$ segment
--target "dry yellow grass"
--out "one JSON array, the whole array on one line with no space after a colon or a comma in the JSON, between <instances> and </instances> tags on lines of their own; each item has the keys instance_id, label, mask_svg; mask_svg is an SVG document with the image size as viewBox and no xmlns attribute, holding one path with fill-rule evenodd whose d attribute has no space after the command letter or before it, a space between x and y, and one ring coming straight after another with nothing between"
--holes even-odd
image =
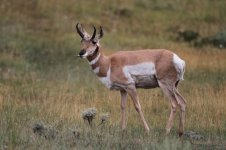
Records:
<instances>
[{"instance_id":1,"label":"dry yellow grass","mask_svg":"<svg viewBox=\"0 0 226 150\"><path fill-rule=\"evenodd\" d=\"M81 118L80 114L82 110L88 107L96 107L98 110L107 111L112 114L111 119L112 123L116 122L119 123L120 119L120 99L119 92L114 91L110 91L104 88L93 73L89 75L88 80L93 80L91 84L81 82L76 85L72 85L64 82L59 83L46 81L45 87L37 87L39 80L34 77L34 83L25 85L26 83L20 88L26 93L22 94L15 87L3 86L1 92L1 109L6 102L4 98L10 96L13 92L13 102L15 106L20 107L29 106L33 107L34 104L38 109L38 114L45 116L45 112L56 115L59 119L80 120ZM224 117L226 114L226 105L225 101L226 91L225 84L223 81L218 90L207 82L203 84L195 83L195 81L190 81L185 79L186 80L181 82L180 87L181 92L187 100L188 110L186 122L186 127L190 128L205 129L213 128L216 129L223 129L225 125ZM139 90L142 107L150 125L158 126L159 124L164 128L169 112L168 100L164 97L159 88L155 89L145 90ZM226 53L222 51L205 53L193 50L179 51L177 52L187 61L187 72L198 70L204 70L208 69L213 72L216 70L224 69L224 63L226 63L226 59L223 59ZM129 99L127 113L129 117L128 123L132 124L139 124L138 116ZM75 88L76 92L72 92L70 88ZM84 67L88 68L88 64ZM188 83L192 82L192 84Z\"/></svg>"},{"instance_id":2,"label":"dry yellow grass","mask_svg":"<svg viewBox=\"0 0 226 150\"><path fill-rule=\"evenodd\" d=\"M91 73L82 80L74 84L69 81L64 80L60 82L48 80L41 81L36 73L30 76L31 80L27 82L23 77L16 77L10 78L6 75L5 79L10 79L17 81L22 81L21 86L15 85L1 85L1 112L9 111L12 118L18 116L18 112L25 111L25 118L31 117L27 123L29 124L38 120L41 120L48 124L63 124L59 122L64 122L63 129L74 124L80 128L84 125L86 126L81 117L81 112L88 107L96 107L99 113L110 112L110 124L120 129L120 117L121 113L120 106L120 99L119 92L114 91L110 91L103 86L97 79L94 74ZM197 80L185 76L185 80L181 82L179 88L181 92L187 100L187 110L185 127L186 131L192 130L203 134L206 138L210 135L213 135L221 137L225 135L225 127L226 105L225 101L226 93L226 84L224 79L218 86L213 85L207 80L201 83L196 81ZM163 96L161 90L157 88L158 89L140 90L138 92L140 96L141 104L145 116L151 129L151 135L155 136L160 133L164 133L164 129L169 115L170 109L169 103L167 98ZM202 52L202 53L191 50L187 51L177 51L187 62L187 74L197 71L203 70L204 74L207 70L213 73L218 70L224 70L225 59L223 59L226 52L208 53ZM143 132L143 127L130 99L129 98L127 105L127 130L133 132L134 128ZM173 130L173 136L178 127L178 116L175 120ZM17 123L14 128L25 129L21 123L24 121L14 121L19 123ZM213 138L211 142L216 143L217 139ZM218 59L212 63L211 63L213 57ZM6 109L11 107L13 113ZM88 68L88 64L83 66ZM200 80L202 80L202 76L200 76ZM82 82L87 79L89 81ZM217 78L212 79L217 81ZM73 76L70 78L77 78Z\"/></svg>"}]
</instances>

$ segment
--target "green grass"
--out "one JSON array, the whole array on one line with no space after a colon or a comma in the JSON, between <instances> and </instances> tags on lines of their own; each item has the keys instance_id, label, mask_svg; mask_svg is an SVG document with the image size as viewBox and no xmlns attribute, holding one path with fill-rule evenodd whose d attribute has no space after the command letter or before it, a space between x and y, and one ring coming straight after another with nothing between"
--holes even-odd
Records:
<instances>
[{"instance_id":1,"label":"green grass","mask_svg":"<svg viewBox=\"0 0 226 150\"><path fill-rule=\"evenodd\" d=\"M225 0L216 1L206 0L197 1L193 0L176 1L172 0L167 1L161 0L134 0L114 1L94 0L90 1L72 0L65 1L59 0L34 0L30 1L22 0L3 0L0 6L0 138L0 149L158 149L226 149L226 104L225 100L226 94L226 72L225 68L226 60L226 51L209 46L194 49L191 45L175 40L176 32L180 29L186 29L198 31L203 36L210 36L225 29L226 17ZM194 131L204 135L204 140L193 140L186 137L179 139L177 133L179 118L177 114L172 132L167 138L165 134L165 127L170 110L168 101L159 89L147 90L138 90L144 115L151 129L150 135L146 134L131 101L128 99L127 110L127 128L124 132L120 128L120 97L118 92L111 92L102 85L91 71L86 61L75 57L80 50L80 38L75 31L75 26L78 22L83 23L88 31L92 32L91 24L103 26L105 34L101 42L104 49L104 53L109 54L119 50L130 50L148 48L164 48L173 50L186 61L186 67L185 80L180 84L179 89L187 101L186 131ZM45 137L34 134L32 130L33 123L41 122L50 128L59 131L55 138L46 139ZM95 107L98 112L92 129L81 119L81 112L88 107ZM98 126L100 119L99 114L108 112L111 119L106 124ZM73 130L78 131L79 137L73 134Z\"/></svg>"}]
</instances>

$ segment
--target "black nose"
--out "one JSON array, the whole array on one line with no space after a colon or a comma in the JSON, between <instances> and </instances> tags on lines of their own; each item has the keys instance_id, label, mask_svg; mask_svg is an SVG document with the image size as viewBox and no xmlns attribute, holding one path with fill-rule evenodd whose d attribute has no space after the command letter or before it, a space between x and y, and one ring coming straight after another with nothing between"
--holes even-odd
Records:
<instances>
[{"instance_id":1,"label":"black nose","mask_svg":"<svg viewBox=\"0 0 226 150\"><path fill-rule=\"evenodd\" d=\"M79 56L81 56L85 54L87 52L85 50L81 50L79 53Z\"/></svg>"}]
</instances>

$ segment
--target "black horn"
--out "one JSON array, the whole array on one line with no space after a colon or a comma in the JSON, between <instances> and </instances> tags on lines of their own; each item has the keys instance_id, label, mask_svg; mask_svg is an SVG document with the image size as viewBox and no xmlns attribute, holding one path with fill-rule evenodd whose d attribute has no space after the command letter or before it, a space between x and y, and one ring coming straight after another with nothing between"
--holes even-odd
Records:
<instances>
[{"instance_id":1,"label":"black horn","mask_svg":"<svg viewBox=\"0 0 226 150\"><path fill-rule=\"evenodd\" d=\"M79 27L79 23L78 22L76 26L77 32L81 37L82 38L84 38L84 34L83 33L80 29ZM80 26L82 27L82 25ZM82 29L82 30L83 30L84 29Z\"/></svg>"},{"instance_id":2,"label":"black horn","mask_svg":"<svg viewBox=\"0 0 226 150\"><path fill-rule=\"evenodd\" d=\"M99 39L103 37L104 33L102 27L100 26Z\"/></svg>"},{"instance_id":3,"label":"black horn","mask_svg":"<svg viewBox=\"0 0 226 150\"><path fill-rule=\"evenodd\" d=\"M95 26L93 26L94 30L93 34L91 38L92 41L95 37L96 35L96 30Z\"/></svg>"}]
</instances>

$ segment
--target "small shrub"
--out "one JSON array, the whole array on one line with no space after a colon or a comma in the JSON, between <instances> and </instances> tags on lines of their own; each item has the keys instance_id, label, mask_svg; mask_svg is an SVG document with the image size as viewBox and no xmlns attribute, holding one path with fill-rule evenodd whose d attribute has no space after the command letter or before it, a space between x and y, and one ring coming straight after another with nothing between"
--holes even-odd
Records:
<instances>
[{"instance_id":1,"label":"small shrub","mask_svg":"<svg viewBox=\"0 0 226 150\"><path fill-rule=\"evenodd\" d=\"M82 117L84 121L87 120L89 124L90 126L93 120L94 119L95 119L96 114L97 110L94 108L90 108L86 109L86 110L82 112Z\"/></svg>"},{"instance_id":2,"label":"small shrub","mask_svg":"<svg viewBox=\"0 0 226 150\"><path fill-rule=\"evenodd\" d=\"M226 46L226 31L220 31L222 32L218 32L215 36L214 35L211 41L214 46L221 48L225 48Z\"/></svg>"},{"instance_id":3,"label":"small shrub","mask_svg":"<svg viewBox=\"0 0 226 150\"><path fill-rule=\"evenodd\" d=\"M100 113L100 117L101 123L98 125L100 125L108 121L110 116L109 113L102 113L101 115Z\"/></svg>"},{"instance_id":4,"label":"small shrub","mask_svg":"<svg viewBox=\"0 0 226 150\"><path fill-rule=\"evenodd\" d=\"M36 123L34 124L32 130L33 128L33 133L37 134L37 135L45 137L47 139L55 139L58 133L58 131L51 127L48 127L41 123Z\"/></svg>"}]
</instances>

